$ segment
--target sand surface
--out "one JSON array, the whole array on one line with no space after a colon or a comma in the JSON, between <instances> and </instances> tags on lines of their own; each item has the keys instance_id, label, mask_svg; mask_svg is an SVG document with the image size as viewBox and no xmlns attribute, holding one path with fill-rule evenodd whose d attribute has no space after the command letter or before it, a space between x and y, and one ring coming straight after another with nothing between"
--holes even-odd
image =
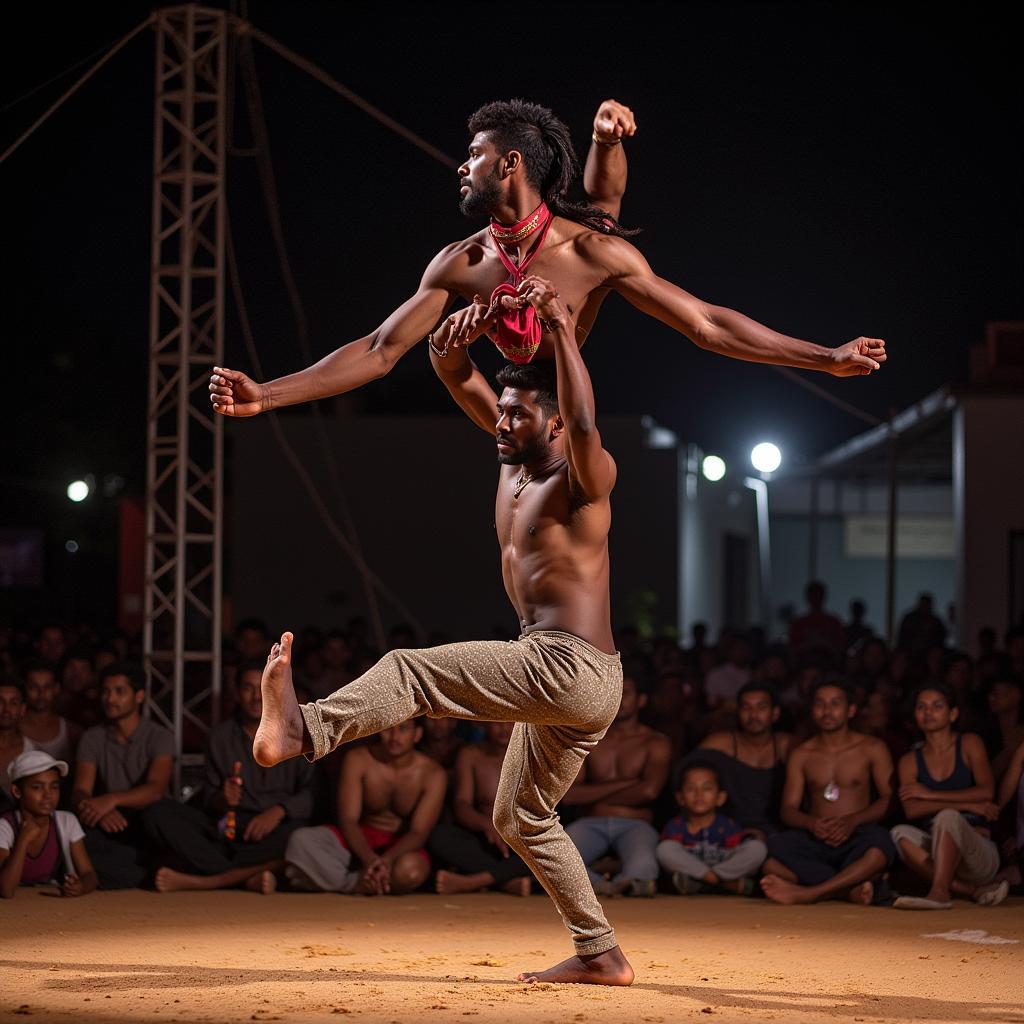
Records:
<instances>
[{"instance_id":1,"label":"sand surface","mask_svg":"<svg viewBox=\"0 0 1024 1024\"><path fill-rule=\"evenodd\" d=\"M568 938L547 898L478 894L454 897L431 894L380 898L235 892L158 894L149 892L101 893L71 901L24 889L0 906L0 1020L153 1022L318 1021L344 1017L361 1022L455 1021L552 1024L598 1021L630 1023L693 1020L732 1022L1024 1021L1024 900L1012 899L992 911L961 903L948 913L911 913L838 904L792 908L741 898L660 896L650 901L610 899L605 906L638 976L630 989L516 984L518 971L551 965L571 954ZM924 933L977 930L1018 943L1001 944L922 937Z\"/></svg>"}]
</instances>

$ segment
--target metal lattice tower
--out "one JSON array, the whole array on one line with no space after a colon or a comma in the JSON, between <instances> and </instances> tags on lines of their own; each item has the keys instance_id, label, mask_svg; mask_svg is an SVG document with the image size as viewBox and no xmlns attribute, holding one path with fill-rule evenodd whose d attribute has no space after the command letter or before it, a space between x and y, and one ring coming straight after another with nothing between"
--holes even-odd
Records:
<instances>
[{"instance_id":1,"label":"metal lattice tower","mask_svg":"<svg viewBox=\"0 0 1024 1024\"><path fill-rule=\"evenodd\" d=\"M148 711L175 733L175 795L179 794L181 757L186 722L205 733L219 718L221 669L223 421L212 412L207 388L211 366L223 363L226 98L229 29L227 13L193 5L160 9L155 15L156 53L149 356L150 362L147 428L146 553L144 603L144 658L149 682Z\"/></svg>"}]
</instances>

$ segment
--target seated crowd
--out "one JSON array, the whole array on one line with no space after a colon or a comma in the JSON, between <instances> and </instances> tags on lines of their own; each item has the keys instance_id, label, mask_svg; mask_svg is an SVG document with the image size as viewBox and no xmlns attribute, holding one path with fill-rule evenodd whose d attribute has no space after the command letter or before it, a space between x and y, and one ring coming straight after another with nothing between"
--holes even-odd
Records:
<instances>
[{"instance_id":1,"label":"seated crowd","mask_svg":"<svg viewBox=\"0 0 1024 1024\"><path fill-rule=\"evenodd\" d=\"M1024 629L1009 630L1001 648L993 631L983 630L976 659L945 646L945 629L926 596L902 621L897 646L890 650L863 621L864 607L855 601L847 625L824 610L825 587L809 585L807 614L792 620L786 645L764 646L756 633L727 632L712 646L699 626L688 647L667 636L644 643L634 629L618 634L625 675L619 714L560 803L560 810L599 895L649 897L659 892L757 895L785 904L833 899L910 909L946 909L956 897L994 906L1021 884L1024 844ZM205 738L204 781L184 804L169 797L175 747L170 731L144 712L146 684L136 652L124 636L105 646L88 632L48 625L31 636L0 627L0 896L12 897L19 886L55 882L65 896L148 885L161 892L238 887L383 895L428 887L445 894L492 889L525 896L535 884L525 863L505 844L491 817L511 724L419 718L338 750L315 766L301 757L267 769L255 764L251 743L261 716L260 678L270 640L264 624L250 619L237 627L225 667L225 714ZM296 643L296 683L308 700L346 685L376 659L364 622L354 619L344 631L303 630ZM388 637L391 648L415 646L413 631L401 626Z\"/></svg>"}]
</instances>

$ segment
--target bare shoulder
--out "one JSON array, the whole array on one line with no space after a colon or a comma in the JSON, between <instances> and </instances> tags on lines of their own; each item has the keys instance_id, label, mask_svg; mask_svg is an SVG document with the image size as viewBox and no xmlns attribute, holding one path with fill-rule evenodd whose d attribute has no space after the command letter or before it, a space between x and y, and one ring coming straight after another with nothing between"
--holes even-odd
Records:
<instances>
[{"instance_id":1,"label":"bare shoulder","mask_svg":"<svg viewBox=\"0 0 1024 1024\"><path fill-rule=\"evenodd\" d=\"M621 275L647 266L646 261L638 249L622 237L606 234L576 225L580 230L569 238L577 252L586 262L599 266L605 270L609 277Z\"/></svg>"},{"instance_id":2,"label":"bare shoulder","mask_svg":"<svg viewBox=\"0 0 1024 1024\"><path fill-rule=\"evenodd\" d=\"M409 768L422 780L424 785L429 784L432 780L441 779L447 780L447 774L442 765L428 755L416 750L416 756Z\"/></svg>"},{"instance_id":3,"label":"bare shoulder","mask_svg":"<svg viewBox=\"0 0 1024 1024\"><path fill-rule=\"evenodd\" d=\"M713 750L724 753L731 754L732 750L732 733L722 730L710 734L703 739L699 745L699 749L704 749Z\"/></svg>"},{"instance_id":4,"label":"bare shoulder","mask_svg":"<svg viewBox=\"0 0 1024 1024\"><path fill-rule=\"evenodd\" d=\"M793 749L794 737L792 733L786 732L776 732L775 735L776 742L783 759L787 758Z\"/></svg>"},{"instance_id":5,"label":"bare shoulder","mask_svg":"<svg viewBox=\"0 0 1024 1024\"><path fill-rule=\"evenodd\" d=\"M916 756L914 751L909 751L901 756L897 764L898 772L902 775L909 775L912 769L915 778L916 776Z\"/></svg>"},{"instance_id":6,"label":"bare shoulder","mask_svg":"<svg viewBox=\"0 0 1024 1024\"><path fill-rule=\"evenodd\" d=\"M961 737L961 748L964 753L970 756L975 756L979 754L987 754L984 743L980 736L974 733L963 733Z\"/></svg>"},{"instance_id":7,"label":"bare shoulder","mask_svg":"<svg viewBox=\"0 0 1024 1024\"><path fill-rule=\"evenodd\" d=\"M467 767L471 766L477 762L482 758L483 754L482 748L477 743L468 743L460 748L456 756L456 767L462 766Z\"/></svg>"},{"instance_id":8,"label":"bare shoulder","mask_svg":"<svg viewBox=\"0 0 1024 1024\"><path fill-rule=\"evenodd\" d=\"M369 746L365 744L359 744L346 751L343 758L342 766L357 767L364 767L375 760L372 756Z\"/></svg>"},{"instance_id":9,"label":"bare shoulder","mask_svg":"<svg viewBox=\"0 0 1024 1024\"><path fill-rule=\"evenodd\" d=\"M651 752L666 753L671 753L671 741L667 735L660 731L650 727L644 726L643 740L649 748Z\"/></svg>"},{"instance_id":10,"label":"bare shoulder","mask_svg":"<svg viewBox=\"0 0 1024 1024\"><path fill-rule=\"evenodd\" d=\"M819 737L813 736L798 745L790 753L790 762L798 762L803 760L820 752L821 748Z\"/></svg>"},{"instance_id":11,"label":"bare shoulder","mask_svg":"<svg viewBox=\"0 0 1024 1024\"><path fill-rule=\"evenodd\" d=\"M427 270L427 275L451 283L458 283L461 274L494 255L486 243L486 230L481 230L466 238L449 243L434 256Z\"/></svg>"}]
</instances>

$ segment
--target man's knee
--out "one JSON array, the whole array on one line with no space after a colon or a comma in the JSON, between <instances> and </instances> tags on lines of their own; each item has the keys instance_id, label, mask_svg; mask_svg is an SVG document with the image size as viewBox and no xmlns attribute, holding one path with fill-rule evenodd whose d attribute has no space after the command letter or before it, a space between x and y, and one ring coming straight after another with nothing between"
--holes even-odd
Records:
<instances>
[{"instance_id":1,"label":"man's knee","mask_svg":"<svg viewBox=\"0 0 1024 1024\"><path fill-rule=\"evenodd\" d=\"M429 865L425 858L417 852L407 852L399 857L391 867L391 890L395 893L407 893L416 890L425 882L429 872Z\"/></svg>"}]
</instances>

